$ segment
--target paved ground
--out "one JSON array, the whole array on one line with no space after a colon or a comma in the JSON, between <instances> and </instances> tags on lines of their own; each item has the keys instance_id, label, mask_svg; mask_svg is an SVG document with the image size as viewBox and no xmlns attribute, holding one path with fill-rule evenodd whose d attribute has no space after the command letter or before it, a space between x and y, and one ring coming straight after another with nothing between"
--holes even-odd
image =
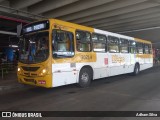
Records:
<instances>
[{"instance_id":1,"label":"paved ground","mask_svg":"<svg viewBox=\"0 0 160 120\"><path fill-rule=\"evenodd\" d=\"M98 80L93 82L90 87L85 89L79 88L75 85L66 86L50 89L39 88L29 87L23 87L13 91L12 92L0 93L0 110L14 111L15 110L19 111L22 110L45 111L148 111L160 111L160 65L155 67L141 72L138 76L124 75L117 76ZM121 120L134 120L132 119L141 120L159 120L160 118L89 118L88 116L87 120L99 119L102 120L114 120L112 119ZM65 118L69 120L78 119L83 120L85 118ZM65 119L63 118L55 118L58 119Z\"/></svg>"},{"instance_id":2,"label":"paved ground","mask_svg":"<svg viewBox=\"0 0 160 120\"><path fill-rule=\"evenodd\" d=\"M4 74L4 78L3 79L1 75L0 78L0 94L4 93L9 92L12 90L12 91L19 88L22 88L24 85L19 84L17 81L17 77L16 70L12 71L8 71L8 73L6 74Z\"/></svg>"}]
</instances>

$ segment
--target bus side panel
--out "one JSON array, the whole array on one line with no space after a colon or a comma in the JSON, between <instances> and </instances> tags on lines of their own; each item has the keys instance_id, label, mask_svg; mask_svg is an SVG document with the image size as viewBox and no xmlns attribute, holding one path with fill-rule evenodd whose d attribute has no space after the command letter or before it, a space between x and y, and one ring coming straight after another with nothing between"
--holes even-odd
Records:
<instances>
[{"instance_id":1,"label":"bus side panel","mask_svg":"<svg viewBox=\"0 0 160 120\"><path fill-rule=\"evenodd\" d=\"M148 58L145 59L146 70L147 69L153 67L153 55L151 53Z\"/></svg>"},{"instance_id":2,"label":"bus side panel","mask_svg":"<svg viewBox=\"0 0 160 120\"><path fill-rule=\"evenodd\" d=\"M100 79L98 78L108 77L110 73L110 72L108 65L108 61L109 63L108 59L109 61L108 53L102 53L98 52L100 53L97 52L96 54L97 58L96 62L93 64L94 72L94 79Z\"/></svg>"},{"instance_id":3,"label":"bus side panel","mask_svg":"<svg viewBox=\"0 0 160 120\"><path fill-rule=\"evenodd\" d=\"M136 63L137 61L140 65L140 71L141 71L144 65L144 58L136 55Z\"/></svg>"},{"instance_id":4,"label":"bus side panel","mask_svg":"<svg viewBox=\"0 0 160 120\"><path fill-rule=\"evenodd\" d=\"M79 73L82 67L88 65L86 66L91 66L93 69L93 64L94 66L95 62L85 62L83 63L62 63L52 64L52 87L56 87L70 84L78 83L79 79Z\"/></svg>"},{"instance_id":5,"label":"bus side panel","mask_svg":"<svg viewBox=\"0 0 160 120\"><path fill-rule=\"evenodd\" d=\"M109 59L109 64L110 72L110 76L119 75L120 74L124 74L124 69L122 64L121 66L121 62L124 61L124 57L120 56L122 55L118 53L108 53Z\"/></svg>"},{"instance_id":6,"label":"bus side panel","mask_svg":"<svg viewBox=\"0 0 160 120\"><path fill-rule=\"evenodd\" d=\"M141 71L149 68L153 67L153 64L149 63L150 64L144 64L140 66L141 68L140 69Z\"/></svg>"},{"instance_id":7,"label":"bus side panel","mask_svg":"<svg viewBox=\"0 0 160 120\"><path fill-rule=\"evenodd\" d=\"M150 54L144 54L140 55L136 55L139 60L142 60L138 62L140 62L140 70L143 70L153 67L153 56ZM144 62L143 63L141 62L143 59Z\"/></svg>"},{"instance_id":8,"label":"bus side panel","mask_svg":"<svg viewBox=\"0 0 160 120\"><path fill-rule=\"evenodd\" d=\"M124 64L124 73L129 73L133 72L135 62L134 58L135 60L134 56L134 54L132 58L131 55L132 57L132 54L128 53L126 54L122 54L122 55L125 59L125 63L122 63L123 66ZM133 59L133 64L132 62L131 58L132 59Z\"/></svg>"},{"instance_id":9,"label":"bus side panel","mask_svg":"<svg viewBox=\"0 0 160 120\"><path fill-rule=\"evenodd\" d=\"M78 71L77 72L74 66L72 68L71 64L73 63L59 63L57 64L52 64L52 87L55 87L64 85L76 83L76 82Z\"/></svg>"}]
</instances>

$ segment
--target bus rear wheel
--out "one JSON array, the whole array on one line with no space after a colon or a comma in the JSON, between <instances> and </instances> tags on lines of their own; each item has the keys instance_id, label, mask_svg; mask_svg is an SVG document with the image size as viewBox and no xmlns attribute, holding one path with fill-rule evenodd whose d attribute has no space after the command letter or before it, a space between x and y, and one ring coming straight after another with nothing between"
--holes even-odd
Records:
<instances>
[{"instance_id":1,"label":"bus rear wheel","mask_svg":"<svg viewBox=\"0 0 160 120\"><path fill-rule=\"evenodd\" d=\"M134 74L135 76L139 74L140 70L140 68L139 64L136 64L134 68L133 76Z\"/></svg>"},{"instance_id":2,"label":"bus rear wheel","mask_svg":"<svg viewBox=\"0 0 160 120\"><path fill-rule=\"evenodd\" d=\"M90 86L91 82L91 77L92 79L91 74L92 76L90 69L86 68L82 68L79 75L79 80L78 85L83 88Z\"/></svg>"}]
</instances>

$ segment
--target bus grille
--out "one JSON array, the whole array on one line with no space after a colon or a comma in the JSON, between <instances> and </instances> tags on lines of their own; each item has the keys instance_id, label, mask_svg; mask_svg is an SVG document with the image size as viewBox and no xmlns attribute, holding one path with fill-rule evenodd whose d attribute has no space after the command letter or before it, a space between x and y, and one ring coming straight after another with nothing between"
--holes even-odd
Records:
<instances>
[{"instance_id":1,"label":"bus grille","mask_svg":"<svg viewBox=\"0 0 160 120\"><path fill-rule=\"evenodd\" d=\"M25 71L36 71L41 67L30 67L22 66L22 69Z\"/></svg>"}]
</instances>

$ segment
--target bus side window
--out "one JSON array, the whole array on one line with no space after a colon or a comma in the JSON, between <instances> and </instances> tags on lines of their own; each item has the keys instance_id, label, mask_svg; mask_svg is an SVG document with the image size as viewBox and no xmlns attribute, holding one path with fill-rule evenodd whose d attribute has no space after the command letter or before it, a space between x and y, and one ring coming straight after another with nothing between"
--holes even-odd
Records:
<instances>
[{"instance_id":1,"label":"bus side window","mask_svg":"<svg viewBox=\"0 0 160 120\"><path fill-rule=\"evenodd\" d=\"M94 52L106 52L107 50L106 43L107 39L105 35L102 35L93 33L92 35L93 49Z\"/></svg>"},{"instance_id":2,"label":"bus side window","mask_svg":"<svg viewBox=\"0 0 160 120\"><path fill-rule=\"evenodd\" d=\"M153 45L149 44L149 54L152 54L152 46Z\"/></svg>"},{"instance_id":3,"label":"bus side window","mask_svg":"<svg viewBox=\"0 0 160 120\"><path fill-rule=\"evenodd\" d=\"M108 36L108 48L110 53L119 53L119 38L112 36Z\"/></svg>"},{"instance_id":4,"label":"bus side window","mask_svg":"<svg viewBox=\"0 0 160 120\"><path fill-rule=\"evenodd\" d=\"M123 53L129 53L128 45L129 43L127 39L120 38L120 52Z\"/></svg>"},{"instance_id":5,"label":"bus side window","mask_svg":"<svg viewBox=\"0 0 160 120\"><path fill-rule=\"evenodd\" d=\"M83 52L90 52L91 50L91 36L89 32L77 30L76 33L76 38L77 46L77 50Z\"/></svg>"},{"instance_id":6,"label":"bus side window","mask_svg":"<svg viewBox=\"0 0 160 120\"><path fill-rule=\"evenodd\" d=\"M129 49L131 54L133 54L137 53L136 46L136 42L131 40L129 42Z\"/></svg>"},{"instance_id":7,"label":"bus side window","mask_svg":"<svg viewBox=\"0 0 160 120\"><path fill-rule=\"evenodd\" d=\"M136 46L137 48L137 53L142 54L143 54L144 50L143 52L143 43L138 42Z\"/></svg>"},{"instance_id":8,"label":"bus side window","mask_svg":"<svg viewBox=\"0 0 160 120\"><path fill-rule=\"evenodd\" d=\"M144 44L144 54L149 54L149 44Z\"/></svg>"}]
</instances>

